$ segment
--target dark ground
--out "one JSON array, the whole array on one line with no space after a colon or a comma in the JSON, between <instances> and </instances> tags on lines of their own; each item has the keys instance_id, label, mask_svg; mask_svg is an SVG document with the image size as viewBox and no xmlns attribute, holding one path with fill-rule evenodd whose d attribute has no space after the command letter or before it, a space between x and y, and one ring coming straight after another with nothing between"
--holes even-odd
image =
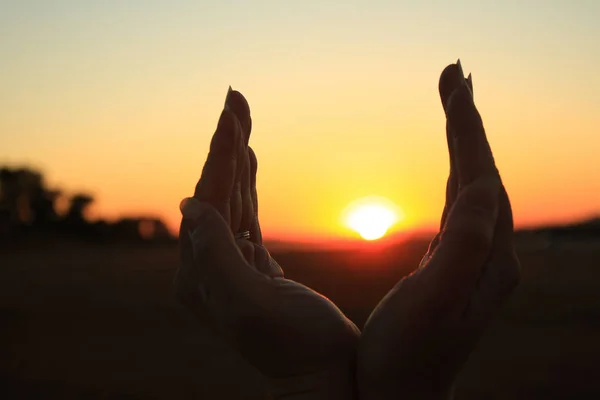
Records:
<instances>
[{"instance_id":1,"label":"dark ground","mask_svg":"<svg viewBox=\"0 0 600 400\"><path fill-rule=\"evenodd\" d=\"M52 250L22 251L0 254L0 398L150 398L263 399L262 381L258 373L227 349L226 345L174 303L170 285L178 260L174 247L132 248L82 246L61 246ZM570 242L561 239L561 243L549 248L521 250L524 281L471 357L457 384L457 399L600 399L600 241ZM289 276L331 297L359 326L363 324L373 306L398 279L415 267L424 251L426 244L416 243L379 253L325 252L274 254Z\"/></svg>"}]
</instances>

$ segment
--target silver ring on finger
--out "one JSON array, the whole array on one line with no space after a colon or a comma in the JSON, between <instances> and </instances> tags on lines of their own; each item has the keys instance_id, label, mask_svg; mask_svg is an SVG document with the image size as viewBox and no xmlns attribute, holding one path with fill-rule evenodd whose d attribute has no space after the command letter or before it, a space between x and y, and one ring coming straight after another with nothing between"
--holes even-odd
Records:
<instances>
[{"instance_id":1,"label":"silver ring on finger","mask_svg":"<svg viewBox=\"0 0 600 400\"><path fill-rule=\"evenodd\" d=\"M240 239L250 240L251 236L250 231L241 231L243 232L236 233L234 236L235 240Z\"/></svg>"}]
</instances>

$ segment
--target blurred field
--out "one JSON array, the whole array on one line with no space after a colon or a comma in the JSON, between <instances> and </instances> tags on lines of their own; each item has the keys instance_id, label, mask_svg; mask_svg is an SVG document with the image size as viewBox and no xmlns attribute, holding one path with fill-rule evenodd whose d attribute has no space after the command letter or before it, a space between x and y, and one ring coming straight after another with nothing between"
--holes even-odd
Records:
<instances>
[{"instance_id":1,"label":"blurred field","mask_svg":"<svg viewBox=\"0 0 600 400\"><path fill-rule=\"evenodd\" d=\"M171 247L149 247L129 248L62 245L51 250L15 251L0 255L0 398L154 398L263 399L263 387L260 375L228 349L225 343L173 302L171 283L177 262L177 251ZM600 398L600 242L564 242L548 248L522 250L521 257L524 269L524 281L474 353L460 377L457 388L457 399L533 399ZM426 243L412 243L382 252L327 252L274 254L290 277L315 288L334 300L357 324L362 325L374 305L397 280L415 267L426 247Z\"/></svg>"}]
</instances>

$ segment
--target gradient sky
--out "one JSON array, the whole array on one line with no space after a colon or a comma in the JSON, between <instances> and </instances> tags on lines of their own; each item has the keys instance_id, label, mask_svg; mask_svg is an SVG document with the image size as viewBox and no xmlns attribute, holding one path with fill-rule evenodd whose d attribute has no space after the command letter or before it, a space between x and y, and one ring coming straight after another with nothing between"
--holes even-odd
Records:
<instances>
[{"instance_id":1,"label":"gradient sky","mask_svg":"<svg viewBox=\"0 0 600 400\"><path fill-rule=\"evenodd\" d=\"M181 198L191 194L203 163L229 85L243 93L250 102L254 123L252 143L259 158L259 190L262 225L267 237L341 236L348 233L340 224L340 215L348 203L364 195L383 195L402 207L407 218L398 228L435 227L442 209L448 165L443 113L437 90L439 73L460 56L466 73L473 72L475 99L483 117L498 165L512 200L516 224L522 226L583 218L600 212L600 12L600 1L293 1L55 1L0 0L0 164L33 164L44 171L51 185L95 194L94 215L113 218L125 214L150 214L161 216L176 230Z\"/></svg>"}]
</instances>

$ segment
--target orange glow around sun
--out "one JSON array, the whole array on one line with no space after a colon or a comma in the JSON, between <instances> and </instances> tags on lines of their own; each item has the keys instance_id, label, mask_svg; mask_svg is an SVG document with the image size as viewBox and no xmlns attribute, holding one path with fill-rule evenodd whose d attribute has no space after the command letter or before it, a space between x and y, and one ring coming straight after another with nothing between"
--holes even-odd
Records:
<instances>
[{"instance_id":1,"label":"orange glow around sun","mask_svg":"<svg viewBox=\"0 0 600 400\"><path fill-rule=\"evenodd\" d=\"M392 202L382 197L371 196L354 201L348 206L344 212L343 218L346 225L360 235L363 239L371 241L382 238L388 231L391 227L404 218L404 214L400 208Z\"/></svg>"}]
</instances>

